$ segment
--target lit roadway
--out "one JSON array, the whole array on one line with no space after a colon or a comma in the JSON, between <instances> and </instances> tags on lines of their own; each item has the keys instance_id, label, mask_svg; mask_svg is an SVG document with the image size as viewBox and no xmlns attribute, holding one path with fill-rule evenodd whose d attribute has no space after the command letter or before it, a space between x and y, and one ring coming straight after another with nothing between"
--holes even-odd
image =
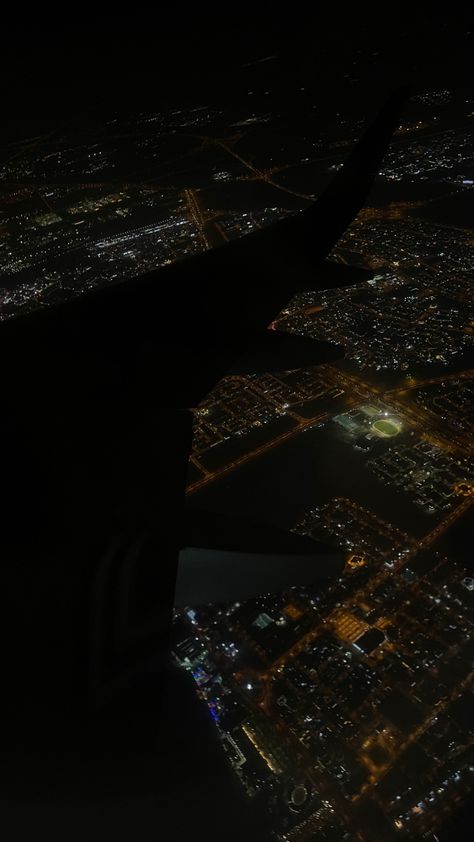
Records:
<instances>
[{"instance_id":1,"label":"lit roadway","mask_svg":"<svg viewBox=\"0 0 474 842\"><path fill-rule=\"evenodd\" d=\"M353 407L359 402L368 400L382 401L399 415L404 423L418 432L422 429L422 436L441 449L465 456L474 449L472 438L458 433L450 433L448 438L438 429L432 430L434 424L439 420L419 407L409 406L400 399L400 394L406 391L405 387L394 390L387 391L354 375L340 370L332 366L326 365L320 367L321 373L351 396L348 400ZM187 493L192 494L273 448L294 437L307 428L326 421L332 416L326 412L308 420L293 413L293 417L297 420L295 427L217 470L210 472L205 469L194 455L191 460L206 475L188 486Z\"/></svg>"},{"instance_id":2,"label":"lit roadway","mask_svg":"<svg viewBox=\"0 0 474 842\"><path fill-rule=\"evenodd\" d=\"M272 168L264 170L260 170L229 146L227 142L221 139L205 138L210 143L220 147L237 160L250 172L251 176L260 181L266 182L278 190L307 201L314 201L314 195L304 194L281 185L273 180L272 175L278 168Z\"/></svg>"},{"instance_id":3,"label":"lit roadway","mask_svg":"<svg viewBox=\"0 0 474 842\"><path fill-rule=\"evenodd\" d=\"M258 676L258 680L263 682L263 698L256 704L260 709L269 718L276 729L281 740L289 750L291 757L298 759L299 768L303 769L322 797L327 799L353 831L356 825L356 820L350 800L346 798L337 785L323 771L319 769L311 752L307 749L290 729L285 721L271 703L272 699L272 690L270 682L273 673L267 672L260 675L253 669L252 674ZM307 817L305 822L306 826L317 819L317 810L315 815ZM363 842L366 838L362 830L358 830L355 837ZM302 691L290 682L296 693L301 697ZM234 675L237 682L241 682L242 676L239 672ZM292 838L297 839L299 834L293 830ZM307 838L305 832L303 838Z\"/></svg>"},{"instance_id":4,"label":"lit roadway","mask_svg":"<svg viewBox=\"0 0 474 842\"><path fill-rule=\"evenodd\" d=\"M425 411L418 407L408 406L400 400L400 393L405 392L405 387L398 389L395 393L376 386L351 373L344 372L334 367L327 367L336 383L346 390L352 392L356 392L364 398L382 401L395 410L406 424L418 430L421 425L425 431L428 424L435 424L435 418L428 415ZM467 449L473 448L473 443L465 440L465 438L450 432L448 439L438 429L434 432L423 432L423 437L431 441L438 447L449 451L460 452L465 456Z\"/></svg>"},{"instance_id":5,"label":"lit roadway","mask_svg":"<svg viewBox=\"0 0 474 842\"><path fill-rule=\"evenodd\" d=\"M365 381L361 378L330 366L324 366L328 378L351 395L353 404L365 400L383 401L401 416L404 423L422 433L439 447L463 454L474 447L472 441L459 434L450 434L448 439L438 428L439 419L418 408L407 406L403 399L405 393L444 381L468 379L474 377L474 369L427 379L400 388L385 390ZM291 754L299 759L301 766L320 792L335 808L351 832L355 833L356 819L351 801L327 775L315 765L315 758L301 743L274 709L271 682L287 664L325 629L333 627L334 617L330 616L323 620L318 620L311 629L269 667L263 668L259 677L263 684L263 695L259 704L260 710L273 721L282 740L291 750ZM391 569L384 567L344 603L344 610L350 612L351 608L362 601L385 580L398 575L400 570L420 552L434 545L438 540L474 503L473 491L465 494L460 492L459 505L454 508L429 532L418 541L407 536L410 549ZM470 672L451 692L449 696L438 701L422 723L397 745L388 762L378 769L373 769L370 779L352 799L354 804L373 792L379 781L396 762L400 755L430 727L433 721L472 681L474 673ZM247 454L189 486L188 493L192 493L296 435L304 429L331 418L330 413L323 413L318 417L310 419L295 418L296 424L294 428ZM273 170L262 172L225 145L224 141L214 141L241 162L256 178L284 190L272 180ZM315 814L305 822L304 829L292 831L292 839L308 838L311 821L318 821ZM432 434L433 425L436 425L436 432ZM294 194L306 199L311 197ZM358 833L358 839L365 839ZM302 691L295 688L300 696Z\"/></svg>"},{"instance_id":6,"label":"lit roadway","mask_svg":"<svg viewBox=\"0 0 474 842\"><path fill-rule=\"evenodd\" d=\"M375 788L378 782L396 762L402 752L403 752L412 744L417 741L422 734L427 731L440 714L448 708L452 701L454 701L460 694L464 690L469 686L474 677L474 671L471 671L452 691L449 696L438 701L433 707L428 717L407 736L405 740L397 745L397 751L388 764L381 769L377 778L362 787L358 795L352 800L357 801L370 790Z\"/></svg>"},{"instance_id":7,"label":"lit roadway","mask_svg":"<svg viewBox=\"0 0 474 842\"><path fill-rule=\"evenodd\" d=\"M244 455L239 457L223 467L212 472L208 472L206 476L188 485L186 494L190 495L231 472L252 460L262 455L269 450L281 444L297 435L305 429L309 428L325 421L330 417L329 413L321 413L320 415L310 419L303 420L292 429L284 433ZM192 456L191 461L202 470L202 466L196 458Z\"/></svg>"},{"instance_id":8,"label":"lit roadway","mask_svg":"<svg viewBox=\"0 0 474 842\"><path fill-rule=\"evenodd\" d=\"M192 189L185 189L181 194L187 206L188 214L191 220L197 229L200 237L205 249L209 249L229 240L221 226L212 221L217 218L222 211L216 211L209 215L202 207L199 198L198 190Z\"/></svg>"},{"instance_id":9,"label":"lit roadway","mask_svg":"<svg viewBox=\"0 0 474 842\"><path fill-rule=\"evenodd\" d=\"M404 555L402 559L394 565L392 569L383 568L371 578L369 582L344 602L344 610L349 612L351 607L356 605L368 597L370 593L384 581L395 575L414 557L421 551L431 547L441 535L462 515L474 504L474 493L462 498L462 502L439 523L436 527L415 543L410 551ZM282 655L274 661L270 669L264 672L263 677L267 678L278 673L280 669L299 653L320 634L323 629L333 624L332 615L319 622Z\"/></svg>"},{"instance_id":10,"label":"lit roadway","mask_svg":"<svg viewBox=\"0 0 474 842\"><path fill-rule=\"evenodd\" d=\"M402 394L407 391L415 391L429 386L446 382L469 379L474 379L474 369L472 368L463 371L454 373L441 375L423 380L416 380L405 386L392 389L385 392L386 397L392 394Z\"/></svg>"},{"instance_id":11,"label":"lit roadway","mask_svg":"<svg viewBox=\"0 0 474 842\"><path fill-rule=\"evenodd\" d=\"M182 194L187 206L189 215L191 219L198 231L203 244L206 250L210 248L210 243L207 237L205 229L205 220L202 213L194 191L190 189L185 189Z\"/></svg>"},{"instance_id":12,"label":"lit roadway","mask_svg":"<svg viewBox=\"0 0 474 842\"><path fill-rule=\"evenodd\" d=\"M260 678L264 685L264 696L258 707L273 721L282 740L292 751L293 756L297 757L303 769L322 795L332 804L349 828L354 829L356 823L352 805L371 794L376 795L375 789L378 783L409 746L416 742L423 733L429 729L433 722L471 682L474 677L473 670L454 688L448 696L441 699L435 704L427 717L392 749L389 760L378 768L372 767L369 780L351 799L344 795L335 783L315 765L315 758L290 729L272 705L271 679L278 676L283 668L325 629L333 629L335 617L331 614L326 618L317 622L312 629L308 632L268 668L261 671ZM410 552L390 571L386 569L377 574L362 588L344 603L344 610L349 611L351 607L359 603L385 579L397 575L399 571L416 553L432 545L446 528L474 503L474 492L462 499L461 504L436 527L416 544ZM306 834L312 817L309 817L301 831L301 838L308 838ZM290 684L301 698L303 692L290 681ZM300 835L296 829L291 837L297 840ZM365 839L363 830L358 833L358 839ZM313 821L317 821L316 813Z\"/></svg>"},{"instance_id":13,"label":"lit roadway","mask_svg":"<svg viewBox=\"0 0 474 842\"><path fill-rule=\"evenodd\" d=\"M415 539L388 522L375 513L363 506L359 503L344 497L336 497L330 502L334 504L342 504L347 509L349 509L356 519L364 523L368 526L374 528L374 524L378 530L378 534L392 541L396 539L400 545L406 544L408 545L417 543ZM329 520L327 517L323 519Z\"/></svg>"},{"instance_id":14,"label":"lit roadway","mask_svg":"<svg viewBox=\"0 0 474 842\"><path fill-rule=\"evenodd\" d=\"M271 685L267 682L275 673L274 668L260 676L265 684L265 696L259 706L272 721L275 725L280 737L289 749L292 756L298 758L299 765L315 786L322 797L329 801L331 805L359 840L363 842L366 838L363 828L355 829L358 824L351 801L339 788L337 784L318 766L317 759L292 731L282 717L271 704ZM313 823L313 830L317 830L318 826L317 810L304 821L304 827L299 834L297 829L292 831L291 838L297 840L301 835L301 839L309 839L307 833ZM303 691L291 682L289 682L296 693L300 698L304 696ZM304 637L305 642L309 642L315 635L310 633ZM331 687L325 687L322 682L320 688L322 694L326 690L330 691ZM317 634L321 629L321 625L317 626ZM341 742L335 737L335 743Z\"/></svg>"},{"instance_id":15,"label":"lit roadway","mask_svg":"<svg viewBox=\"0 0 474 842\"><path fill-rule=\"evenodd\" d=\"M381 766L370 768L371 775L368 782L351 798L345 795L324 771L317 766L314 755L304 746L279 714L273 703L271 681L279 676L281 670L325 629L333 629L338 616L332 614L322 620L318 619L312 628L270 666L254 672L262 683L262 696L257 704L261 711L273 722L281 740L320 793L334 808L351 831L359 824L354 810L363 799L370 796L377 798L377 784L394 764L404 751L429 729L435 717L448 708L449 704L467 687L474 677L471 671L451 692L449 696L438 701L425 719L392 749L388 761ZM406 535L411 548L392 569L384 567L365 585L344 602L344 610L349 613L351 608L368 598L371 592L387 579L398 575L400 570L418 553L433 545L446 530L474 504L473 488L467 487L459 490L461 503L418 542ZM305 820L300 831L295 827L290 837L295 840L309 839L308 832L316 832L320 824L317 811ZM273 442L242 458L238 463L254 457L258 452L280 443L281 436ZM363 830L358 830L356 838L364 842L366 838ZM284 439L300 431L300 427L285 434ZM302 424L307 427L317 423L314 418ZM300 697L303 693L290 682ZM363 759L359 752L355 749L359 759ZM353 503L359 511L358 503ZM231 471L234 466L227 466ZM207 480L212 481L213 475Z\"/></svg>"}]
</instances>

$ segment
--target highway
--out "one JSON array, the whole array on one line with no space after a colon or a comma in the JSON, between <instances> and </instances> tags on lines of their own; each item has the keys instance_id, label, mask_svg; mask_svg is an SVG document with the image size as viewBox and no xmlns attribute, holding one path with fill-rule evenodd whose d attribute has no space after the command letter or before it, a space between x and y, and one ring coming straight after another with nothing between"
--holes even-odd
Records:
<instances>
[{"instance_id":1,"label":"highway","mask_svg":"<svg viewBox=\"0 0 474 842\"><path fill-rule=\"evenodd\" d=\"M320 415L308 420L303 420L292 429L284 433L244 455L239 457L223 467L188 485L186 492L188 496L193 494L209 484L218 480L250 461L255 459L272 449L282 444L300 433L304 430L326 421L330 417L328 413L321 413Z\"/></svg>"},{"instance_id":2,"label":"highway","mask_svg":"<svg viewBox=\"0 0 474 842\"><path fill-rule=\"evenodd\" d=\"M309 194L304 194L286 187L274 181L272 176L278 168L271 168L264 170L260 170L254 166L233 149L229 145L227 142L221 139L216 139L208 138L209 142L224 149L230 155L240 162L251 174L252 178L259 181L266 182L278 190L293 196L310 202L314 201L314 196Z\"/></svg>"}]
</instances>

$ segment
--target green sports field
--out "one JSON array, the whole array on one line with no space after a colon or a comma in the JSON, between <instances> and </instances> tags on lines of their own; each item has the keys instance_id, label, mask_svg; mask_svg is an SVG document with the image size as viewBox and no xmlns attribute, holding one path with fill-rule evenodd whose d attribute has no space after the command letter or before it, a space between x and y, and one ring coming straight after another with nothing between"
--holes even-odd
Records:
<instances>
[{"instance_id":1,"label":"green sports field","mask_svg":"<svg viewBox=\"0 0 474 842\"><path fill-rule=\"evenodd\" d=\"M400 430L400 426L395 422L385 419L381 419L373 423L373 427L377 433L381 435L390 437L396 435Z\"/></svg>"}]
</instances>

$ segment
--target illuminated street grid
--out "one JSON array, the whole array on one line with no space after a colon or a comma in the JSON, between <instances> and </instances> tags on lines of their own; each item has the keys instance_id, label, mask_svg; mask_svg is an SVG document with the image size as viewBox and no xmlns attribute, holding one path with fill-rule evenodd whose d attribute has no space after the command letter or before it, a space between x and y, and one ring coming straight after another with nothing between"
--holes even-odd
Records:
<instances>
[{"instance_id":1,"label":"illuminated street grid","mask_svg":"<svg viewBox=\"0 0 474 842\"><path fill-rule=\"evenodd\" d=\"M417 404L430 413L437 419L441 419L448 426L455 430L472 434L474 430L474 383L469 380L464 382L462 378L457 378L453 381L435 384L424 389L417 390L414 399Z\"/></svg>"},{"instance_id":2,"label":"illuminated street grid","mask_svg":"<svg viewBox=\"0 0 474 842\"><path fill-rule=\"evenodd\" d=\"M343 391L327 374L316 369L311 369L258 376L235 377L223 379L195 412L193 451L193 461L206 476L213 477L212 465L224 465L239 456L247 455L254 446L259 448L271 445L275 437L276 429L297 432L316 419L326 418L325 407L334 411L339 405ZM282 419L288 421L284 429L281 423Z\"/></svg>"},{"instance_id":3,"label":"illuminated street grid","mask_svg":"<svg viewBox=\"0 0 474 842\"><path fill-rule=\"evenodd\" d=\"M66 129L0 146L0 315L4 318L24 308L44 306L101 285L128 278L244 234L306 205L307 192L298 186L332 174L365 122L338 114L318 127L304 91L297 89L294 94L305 102L314 129L300 141L285 130L285 116L249 104L226 110L206 105L117 119L69 134ZM430 346L448 359L459 352L455 341L449 342L448 331L461 329L451 303L428 298L429 283L436 283L436 294L457 291L464 301L472 281L468 276L472 261L472 239L463 230L443 227L408 215L441 195L467 195L472 188L474 150L472 140L473 100L452 101L452 92L419 94L401 127L383 172L383 182L436 185L434 193L411 201L384 203L384 209L361 214L345 241L350 250L363 252L368 260L385 263L383 277L396 286L407 279L402 273L409 267L411 276L421 283L427 306L437 303L424 324L425 339L421 344L423 354ZM352 308L351 325L344 323L344 296L325 299L334 310L318 326L324 331L338 331L340 325L356 338L358 321L378 300L379 286L362 290L361 312ZM240 210L234 208L228 193L229 185L247 190L247 198ZM265 186L270 201L257 208L252 193L255 185ZM385 366L383 351L375 349L373 363ZM306 319L301 326L310 333L317 328ZM407 293L407 318L415 299ZM443 326L448 328L444 342L438 344ZM256 147L254 131L264 133ZM281 141L275 150L274 136L281 133ZM375 301L364 300L370 291L376 295ZM388 308L389 295L379 302ZM337 301L342 300L342 313L338 312Z\"/></svg>"},{"instance_id":4,"label":"illuminated street grid","mask_svg":"<svg viewBox=\"0 0 474 842\"><path fill-rule=\"evenodd\" d=\"M426 181L434 175L449 183L470 187L472 182L469 176L472 171L468 163L472 164L472 139L468 131L462 130L449 129L433 137L427 137L422 141L414 142L411 146L409 154L405 155L403 161L399 160L395 152L389 153L383 166L382 173L391 180L401 180L407 177L415 180ZM471 102L467 101L465 105L469 108Z\"/></svg>"},{"instance_id":5,"label":"illuminated street grid","mask_svg":"<svg viewBox=\"0 0 474 842\"><path fill-rule=\"evenodd\" d=\"M361 837L367 839L361 817L368 816L386 839L405 829L410 833L434 825L438 809L456 805L472 782L474 764L470 733L472 639L472 583L461 569L434 554L418 554L413 561L399 563L396 574L389 571L367 577L366 567L353 565L336 585L316 597L299 593L289 598L267 597L223 610L189 612L192 633L177 649L177 657L193 673L223 735L238 745L246 761L233 764L250 795L264 789L270 798L275 822L283 839L333 838L335 816L346 828L361 825ZM288 795L298 783L306 787L307 797L297 810ZM249 746L248 728L256 735Z\"/></svg>"},{"instance_id":6,"label":"illuminated street grid","mask_svg":"<svg viewBox=\"0 0 474 842\"><path fill-rule=\"evenodd\" d=\"M322 506L310 509L296 526L295 531L316 538L326 538L330 536L335 539L338 545L347 549L348 555L348 570L360 570L366 568L365 575L373 573L384 562L390 566L404 558L407 553L416 547L416 540L359 504L346 498L335 498Z\"/></svg>"},{"instance_id":7,"label":"illuminated street grid","mask_svg":"<svg viewBox=\"0 0 474 842\"><path fill-rule=\"evenodd\" d=\"M195 676L201 697L207 701L232 765L249 796L266 798L275 839L283 841L404 839L432 831L472 792L474 767L472 689L474 580L470 571L440 549L455 524L472 515L474 496L472 423L474 230L431 221L420 213L432 202L421 191L419 200L393 201L363 210L334 252L334 259L373 268L375 278L354 288L296 295L272 326L345 344L346 361L317 370L249 378L224 381L196 414L196 453L203 462L220 435L242 444L240 454L191 479L187 493L199 496L199 490L302 432L305 417L336 432L340 444L359 453L362 467L419 509L426 531L416 536L392 525L390 509L375 513L357 499L334 497L308 508L293 529L316 539L333 541L346 551L346 567L340 580L311 592L302 588L231 605L182 612L188 631L174 651L179 662ZM395 145L384 170L387 181L445 183L448 196L466 195L472 173L472 137L456 130L412 144L404 156ZM284 433L272 432L271 407L294 424ZM261 419L270 437L256 447L250 427ZM450 91L433 91L421 98L433 107L450 99ZM287 391L288 378L300 378L296 394ZM213 426L213 440L203 437L207 423ZM249 406L249 393L259 395L260 403ZM416 124L403 126L399 134L416 131ZM243 420L238 424L240 400Z\"/></svg>"},{"instance_id":8,"label":"illuminated street grid","mask_svg":"<svg viewBox=\"0 0 474 842\"><path fill-rule=\"evenodd\" d=\"M426 363L449 363L474 349L472 298L473 287L474 243L472 232L444 227L413 218L391 219L365 219L354 224L338 246L338 253L371 255L367 261L376 269L374 279L350 292L343 290L300 296L290 304L289 315L277 320L277 326L310 336L340 342L346 346L347 356L361 369L388 370L399 368L406 371Z\"/></svg>"},{"instance_id":9,"label":"illuminated street grid","mask_svg":"<svg viewBox=\"0 0 474 842\"><path fill-rule=\"evenodd\" d=\"M421 441L412 446L406 445L391 448L384 454L368 461L368 464L380 480L387 484L393 484L411 496L415 502L431 514L450 509L458 503L459 492L474 474L474 466L471 460L456 459L428 442Z\"/></svg>"}]
</instances>

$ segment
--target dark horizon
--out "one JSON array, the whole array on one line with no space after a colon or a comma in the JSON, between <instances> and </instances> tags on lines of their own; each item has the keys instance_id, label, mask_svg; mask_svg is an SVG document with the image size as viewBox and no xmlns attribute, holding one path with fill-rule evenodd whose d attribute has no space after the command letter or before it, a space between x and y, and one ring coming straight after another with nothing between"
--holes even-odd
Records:
<instances>
[{"instance_id":1,"label":"dark horizon","mask_svg":"<svg viewBox=\"0 0 474 842\"><path fill-rule=\"evenodd\" d=\"M393 8L382 16L345 8L344 14L327 8L310 12L304 7L292 15L267 8L222 17L222 12L186 13L159 10L135 21L127 15L94 16L95 24L6 27L7 41L2 45L0 89L4 127L17 123L34 130L35 125L43 130L58 123L114 112L127 113L138 110L183 106L200 99L209 102L233 97L245 78L245 66L273 56L277 57L267 66L269 79L277 78L282 94L297 82L305 85L309 96L316 96L331 109L336 98L363 101L366 96L379 101L398 85L408 82L417 90L441 84L469 89L472 72L473 30L467 12L452 15L412 8L409 17L400 9Z\"/></svg>"}]
</instances>

